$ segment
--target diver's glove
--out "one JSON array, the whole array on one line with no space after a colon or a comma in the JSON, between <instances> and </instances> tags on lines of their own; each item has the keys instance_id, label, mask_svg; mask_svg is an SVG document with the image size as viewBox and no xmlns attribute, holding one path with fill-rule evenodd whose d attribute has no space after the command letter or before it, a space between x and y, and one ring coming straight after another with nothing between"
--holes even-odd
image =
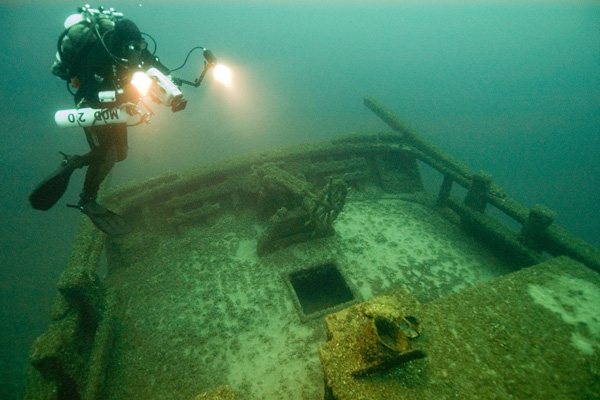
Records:
<instances>
[{"instance_id":1,"label":"diver's glove","mask_svg":"<svg viewBox=\"0 0 600 400\"><path fill-rule=\"evenodd\" d=\"M120 106L121 110L125 111L128 115L132 116L136 115L140 115L141 112L136 104L129 102L125 103L124 103Z\"/></svg>"}]
</instances>

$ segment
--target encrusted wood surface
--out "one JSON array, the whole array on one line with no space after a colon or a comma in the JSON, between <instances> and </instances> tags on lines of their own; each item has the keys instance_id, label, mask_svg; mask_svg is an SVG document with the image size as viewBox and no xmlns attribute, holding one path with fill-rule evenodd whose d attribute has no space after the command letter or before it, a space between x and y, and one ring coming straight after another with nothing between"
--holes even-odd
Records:
<instances>
[{"instance_id":1,"label":"encrusted wood surface","mask_svg":"<svg viewBox=\"0 0 600 400\"><path fill-rule=\"evenodd\" d=\"M426 304L418 304L403 292L369 300L368 305L392 304L403 313L410 313L421 320L422 335L414 342L427 354L427 358L411 361L383 374L375 374L365 377L354 377L352 373L360 364L361 327L365 322L363 303L326 317L329 341L320 349L328 399L343 400L419 400L453 398L472 399L600 399L600 350L597 345L600 340L600 323L598 319L600 292L600 276L583 265L562 256Z\"/></svg>"}]
</instances>

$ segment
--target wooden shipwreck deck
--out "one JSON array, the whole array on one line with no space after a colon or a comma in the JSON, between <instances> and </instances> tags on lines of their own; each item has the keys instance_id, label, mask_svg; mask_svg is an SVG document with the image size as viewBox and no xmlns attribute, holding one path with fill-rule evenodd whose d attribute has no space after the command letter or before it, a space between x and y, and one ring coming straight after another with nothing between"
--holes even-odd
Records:
<instances>
[{"instance_id":1,"label":"wooden shipwreck deck","mask_svg":"<svg viewBox=\"0 0 600 400\"><path fill-rule=\"evenodd\" d=\"M250 155L105 191L103 200L130 220L136 230L127 236L107 238L84 219L70 261L60 279L50 327L32 346L32 365L24 399L319 399L560 398L597 398L600 366L599 277L600 251L553 224L555 213L540 205L529 210L512 199L483 172L473 172L408 128L380 103L368 97L364 103L393 128L393 132L353 134L328 141ZM444 176L438 194L426 193L419 170L424 163ZM511 229L485 211L492 207L523 226L518 230ZM456 186L464 186L464 199L457 198Z\"/></svg>"}]
</instances>

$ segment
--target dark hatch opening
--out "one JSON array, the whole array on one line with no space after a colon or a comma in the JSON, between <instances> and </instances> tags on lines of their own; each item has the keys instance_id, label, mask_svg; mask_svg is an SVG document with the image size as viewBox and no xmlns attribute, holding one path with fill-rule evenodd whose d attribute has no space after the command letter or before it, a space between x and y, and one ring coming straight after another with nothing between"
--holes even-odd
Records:
<instances>
[{"instance_id":1,"label":"dark hatch opening","mask_svg":"<svg viewBox=\"0 0 600 400\"><path fill-rule=\"evenodd\" d=\"M290 281L302 308L303 312L307 315L339 305L353 300L354 296L337 267L334 263L329 263L293 273L290 276Z\"/></svg>"}]
</instances>

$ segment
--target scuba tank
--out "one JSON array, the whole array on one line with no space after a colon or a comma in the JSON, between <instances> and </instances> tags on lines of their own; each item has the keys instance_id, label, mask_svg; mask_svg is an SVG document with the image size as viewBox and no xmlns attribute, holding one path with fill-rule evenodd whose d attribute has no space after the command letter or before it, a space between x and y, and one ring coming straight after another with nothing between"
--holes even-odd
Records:
<instances>
[{"instance_id":1,"label":"scuba tank","mask_svg":"<svg viewBox=\"0 0 600 400\"><path fill-rule=\"evenodd\" d=\"M64 110L59 111L55 113L55 121L59 127L87 127L116 124L121 124L136 125L144 121L144 115L137 109L137 114L131 115L126 111L126 105L120 107L99 109L89 108L83 108Z\"/></svg>"}]
</instances>

